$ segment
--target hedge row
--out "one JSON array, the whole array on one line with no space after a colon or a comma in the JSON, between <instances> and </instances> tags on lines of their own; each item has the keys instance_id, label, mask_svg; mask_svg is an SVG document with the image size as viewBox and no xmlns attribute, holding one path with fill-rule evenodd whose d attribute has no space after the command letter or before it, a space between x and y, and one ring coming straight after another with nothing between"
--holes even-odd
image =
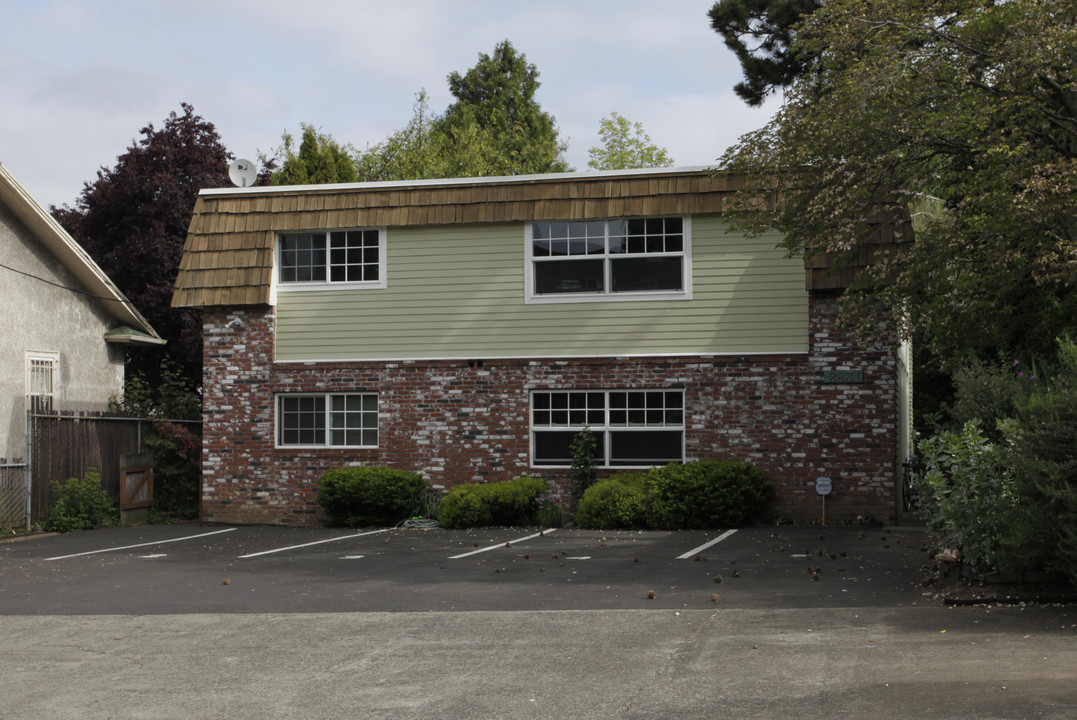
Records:
<instances>
[{"instance_id":1,"label":"hedge row","mask_svg":"<svg viewBox=\"0 0 1077 720\"><path fill-rule=\"evenodd\" d=\"M598 481L585 492L577 508L576 523L580 527L596 529L700 529L722 527L739 527L764 519L775 491L759 468L744 462L702 460L683 464L677 463L642 472L620 474Z\"/></svg>"}]
</instances>

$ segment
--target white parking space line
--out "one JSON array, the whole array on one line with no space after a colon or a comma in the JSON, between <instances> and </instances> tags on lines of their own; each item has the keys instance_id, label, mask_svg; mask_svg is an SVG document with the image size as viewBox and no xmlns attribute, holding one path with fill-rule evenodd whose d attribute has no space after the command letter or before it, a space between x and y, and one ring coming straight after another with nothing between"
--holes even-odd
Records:
<instances>
[{"instance_id":1,"label":"white parking space line","mask_svg":"<svg viewBox=\"0 0 1077 720\"><path fill-rule=\"evenodd\" d=\"M458 559L505 547L507 543L500 543L482 548L458 555L450 556L449 559ZM518 543L554 532L557 528L551 528L531 535L506 541L508 543Z\"/></svg>"},{"instance_id":2,"label":"white parking space line","mask_svg":"<svg viewBox=\"0 0 1077 720\"><path fill-rule=\"evenodd\" d=\"M675 558L678 559L688 559L699 553L724 540L733 534L737 532L736 528L725 532L716 538Z\"/></svg>"},{"instance_id":3,"label":"white parking space line","mask_svg":"<svg viewBox=\"0 0 1077 720\"><path fill-rule=\"evenodd\" d=\"M240 559L251 558L266 555L323 544L388 532L390 528L337 537L296 545L283 547L239 556Z\"/></svg>"},{"instance_id":4,"label":"white parking space line","mask_svg":"<svg viewBox=\"0 0 1077 720\"><path fill-rule=\"evenodd\" d=\"M67 555L45 558L45 561L58 560L94 554L119 551L136 548L195 539L233 531L237 528L228 528L226 529L178 538L148 542L132 545L118 547L106 548Z\"/></svg>"}]
</instances>

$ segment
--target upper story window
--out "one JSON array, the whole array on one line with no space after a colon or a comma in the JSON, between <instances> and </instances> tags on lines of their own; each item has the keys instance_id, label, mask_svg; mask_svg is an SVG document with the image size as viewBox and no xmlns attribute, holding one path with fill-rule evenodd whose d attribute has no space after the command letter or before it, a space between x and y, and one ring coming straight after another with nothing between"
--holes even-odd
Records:
<instances>
[{"instance_id":1,"label":"upper story window","mask_svg":"<svg viewBox=\"0 0 1077 720\"><path fill-rule=\"evenodd\" d=\"M280 234L278 245L278 283L281 288L322 287L327 285L346 284L385 288L385 255L384 230L368 228Z\"/></svg>"},{"instance_id":2,"label":"upper story window","mask_svg":"<svg viewBox=\"0 0 1077 720\"><path fill-rule=\"evenodd\" d=\"M561 301L629 299L687 298L690 292L690 234L688 218L678 216L579 221L537 222L530 224L528 241L529 275L528 299L533 300Z\"/></svg>"}]
</instances>

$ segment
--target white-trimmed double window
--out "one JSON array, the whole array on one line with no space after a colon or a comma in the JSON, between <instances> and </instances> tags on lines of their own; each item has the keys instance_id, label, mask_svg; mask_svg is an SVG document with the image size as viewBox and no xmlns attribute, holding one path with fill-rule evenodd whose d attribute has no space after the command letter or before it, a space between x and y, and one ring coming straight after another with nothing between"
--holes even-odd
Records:
<instances>
[{"instance_id":1,"label":"white-trimmed double window","mask_svg":"<svg viewBox=\"0 0 1077 720\"><path fill-rule=\"evenodd\" d=\"M28 353L26 357L27 379L27 394L31 411L38 413L48 413L53 411L59 358L58 353Z\"/></svg>"},{"instance_id":2,"label":"white-trimmed double window","mask_svg":"<svg viewBox=\"0 0 1077 720\"><path fill-rule=\"evenodd\" d=\"M343 284L370 287L385 287L385 229L361 228L291 233L282 233L278 236L277 251L277 285L283 289L295 289Z\"/></svg>"},{"instance_id":3,"label":"white-trimmed double window","mask_svg":"<svg viewBox=\"0 0 1077 720\"><path fill-rule=\"evenodd\" d=\"M378 442L378 399L376 393L327 393L323 394L282 394L277 396L277 447L376 447Z\"/></svg>"},{"instance_id":4,"label":"white-trimmed double window","mask_svg":"<svg viewBox=\"0 0 1077 720\"><path fill-rule=\"evenodd\" d=\"M527 296L530 301L549 301L560 302L586 300L686 298L690 296L690 219L682 216L664 216L580 221L533 222L527 226L528 289Z\"/></svg>"},{"instance_id":5,"label":"white-trimmed double window","mask_svg":"<svg viewBox=\"0 0 1077 720\"><path fill-rule=\"evenodd\" d=\"M536 466L568 466L572 463L571 446L573 438L584 429L590 429L596 438L595 463L605 467L650 467L684 460L684 391L668 390L564 390L533 391L531 399L531 438L532 464Z\"/></svg>"}]
</instances>

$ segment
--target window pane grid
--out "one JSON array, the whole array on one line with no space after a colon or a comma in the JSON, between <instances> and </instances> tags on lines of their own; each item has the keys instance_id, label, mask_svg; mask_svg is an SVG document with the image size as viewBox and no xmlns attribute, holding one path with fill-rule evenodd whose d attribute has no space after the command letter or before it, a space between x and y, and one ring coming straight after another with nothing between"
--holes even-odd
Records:
<instances>
[{"instance_id":1,"label":"window pane grid","mask_svg":"<svg viewBox=\"0 0 1077 720\"><path fill-rule=\"evenodd\" d=\"M279 279L282 283L322 282L377 282L380 278L381 247L380 232L375 229L343 230L327 232L282 234L280 238Z\"/></svg>"},{"instance_id":2,"label":"window pane grid","mask_svg":"<svg viewBox=\"0 0 1077 720\"><path fill-rule=\"evenodd\" d=\"M293 445L320 446L376 446L378 429L377 395L359 394L298 395L278 396L278 444L282 446Z\"/></svg>"},{"instance_id":3,"label":"window pane grid","mask_svg":"<svg viewBox=\"0 0 1077 720\"><path fill-rule=\"evenodd\" d=\"M535 295L571 294L609 294L623 292L679 291L684 289L684 222L682 217L656 217L568 222L536 222L532 224L532 247L534 290Z\"/></svg>"},{"instance_id":4,"label":"window pane grid","mask_svg":"<svg viewBox=\"0 0 1077 720\"><path fill-rule=\"evenodd\" d=\"M539 465L568 465L571 461L569 450L572 438L584 428L589 428L595 435L598 446L595 460L608 467L648 466L683 460L684 425L683 391L678 390L620 390L616 391L541 391L532 394L532 441L534 464Z\"/></svg>"}]
</instances>

